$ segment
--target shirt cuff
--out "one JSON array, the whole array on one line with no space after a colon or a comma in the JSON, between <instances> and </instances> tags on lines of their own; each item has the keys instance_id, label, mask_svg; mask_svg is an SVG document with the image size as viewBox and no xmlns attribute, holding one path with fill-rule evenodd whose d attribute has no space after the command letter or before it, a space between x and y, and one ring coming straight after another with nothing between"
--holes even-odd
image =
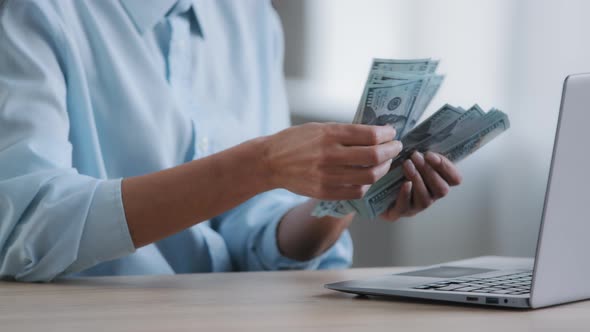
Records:
<instances>
[{"instance_id":1,"label":"shirt cuff","mask_svg":"<svg viewBox=\"0 0 590 332\"><path fill-rule=\"evenodd\" d=\"M279 224L284 216L293 206L289 206L284 212L275 214L279 216L278 218L274 218L271 222L267 224L263 231L261 244L259 248L258 255L264 267L270 270L293 270L316 269L319 267L323 254L316 257L310 260L304 261L300 261L289 258L283 255L278 248L278 243L277 232Z\"/></svg>"},{"instance_id":2,"label":"shirt cuff","mask_svg":"<svg viewBox=\"0 0 590 332\"><path fill-rule=\"evenodd\" d=\"M135 250L128 228L123 205L121 191L121 185L122 179L117 179L113 180L106 180L98 182L87 217L85 227L80 242L78 257L75 263L67 269L66 273L78 272L102 262L115 259L133 253Z\"/></svg>"}]
</instances>

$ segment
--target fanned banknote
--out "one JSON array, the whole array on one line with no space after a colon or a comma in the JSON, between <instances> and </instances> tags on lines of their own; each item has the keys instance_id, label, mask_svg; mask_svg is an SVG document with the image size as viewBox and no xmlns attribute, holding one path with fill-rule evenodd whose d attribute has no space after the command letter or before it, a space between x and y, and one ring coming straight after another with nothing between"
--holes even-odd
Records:
<instances>
[{"instance_id":1,"label":"fanned banknote","mask_svg":"<svg viewBox=\"0 0 590 332\"><path fill-rule=\"evenodd\" d=\"M355 211L364 218L373 219L395 203L398 192L406 180L401 165L415 151L425 152L430 151L441 154L454 162L458 162L478 149L509 128L510 124L507 115L497 109L493 109L486 113L477 104L467 110L449 105L445 105L416 127L414 127L444 80L444 76L434 74L439 62L428 59L400 60L374 59L353 123L382 125L386 124L394 126L403 145L403 149L394 160L388 173L369 188L363 198L357 200L341 201L321 201L311 214L319 217L328 215L340 217Z\"/></svg>"},{"instance_id":2,"label":"fanned banknote","mask_svg":"<svg viewBox=\"0 0 590 332\"><path fill-rule=\"evenodd\" d=\"M403 60L385 59L374 59L366 82L365 87L354 118L353 123L375 124L379 125L388 124L396 128L397 132L397 139L414 126L438 90L445 76L434 74L439 62L435 60L427 59Z\"/></svg>"}]
</instances>

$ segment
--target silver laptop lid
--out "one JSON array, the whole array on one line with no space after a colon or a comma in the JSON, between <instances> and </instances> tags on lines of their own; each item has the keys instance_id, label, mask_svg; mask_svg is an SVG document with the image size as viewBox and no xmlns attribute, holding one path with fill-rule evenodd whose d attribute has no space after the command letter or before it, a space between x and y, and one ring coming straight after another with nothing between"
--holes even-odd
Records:
<instances>
[{"instance_id":1,"label":"silver laptop lid","mask_svg":"<svg viewBox=\"0 0 590 332\"><path fill-rule=\"evenodd\" d=\"M553 153L547 186L545 201L537 248L530 305L534 308L590 298L590 284L588 280L590 273L590 222L590 176L590 151L588 151L586 137L590 121L590 74L569 75L564 82L561 105L555 138Z\"/></svg>"}]
</instances>

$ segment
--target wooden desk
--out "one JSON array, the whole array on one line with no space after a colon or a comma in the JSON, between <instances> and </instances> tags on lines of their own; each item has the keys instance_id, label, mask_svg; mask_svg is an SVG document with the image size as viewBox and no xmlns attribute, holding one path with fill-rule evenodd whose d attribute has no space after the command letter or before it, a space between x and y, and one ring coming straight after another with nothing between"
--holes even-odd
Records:
<instances>
[{"instance_id":1,"label":"wooden desk","mask_svg":"<svg viewBox=\"0 0 590 332\"><path fill-rule=\"evenodd\" d=\"M108 277L65 280L50 284L31 284L0 282L0 331L215 331L219 330L252 331L480 331L590 331L590 301L532 311L512 310L410 301L361 298L324 289L323 283L402 271L399 267L374 269L355 269L340 271L265 272L132 277Z\"/></svg>"}]
</instances>

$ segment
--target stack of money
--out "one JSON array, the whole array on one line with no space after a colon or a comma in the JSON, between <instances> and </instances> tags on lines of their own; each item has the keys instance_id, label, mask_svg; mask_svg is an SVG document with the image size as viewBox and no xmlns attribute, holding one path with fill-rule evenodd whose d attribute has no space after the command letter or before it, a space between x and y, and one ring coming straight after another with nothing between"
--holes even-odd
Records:
<instances>
[{"instance_id":1,"label":"stack of money","mask_svg":"<svg viewBox=\"0 0 590 332\"><path fill-rule=\"evenodd\" d=\"M438 63L429 59L417 60L389 60L375 59L355 118L354 123L394 126L403 145L403 150L393 161L389 172L369 188L363 198L357 200L339 201L322 201L317 205L312 214L319 217L328 215L340 217L355 212L364 218L372 219L384 212L393 204L402 185L406 180L401 165L414 151L425 152L430 151L438 153L457 163L510 127L507 115L496 109L492 109L486 113L477 104L467 110L446 104L418 126L413 128L440 86L443 76L433 74ZM403 74L398 70L406 70ZM398 111L400 107L407 108Z\"/></svg>"}]
</instances>

